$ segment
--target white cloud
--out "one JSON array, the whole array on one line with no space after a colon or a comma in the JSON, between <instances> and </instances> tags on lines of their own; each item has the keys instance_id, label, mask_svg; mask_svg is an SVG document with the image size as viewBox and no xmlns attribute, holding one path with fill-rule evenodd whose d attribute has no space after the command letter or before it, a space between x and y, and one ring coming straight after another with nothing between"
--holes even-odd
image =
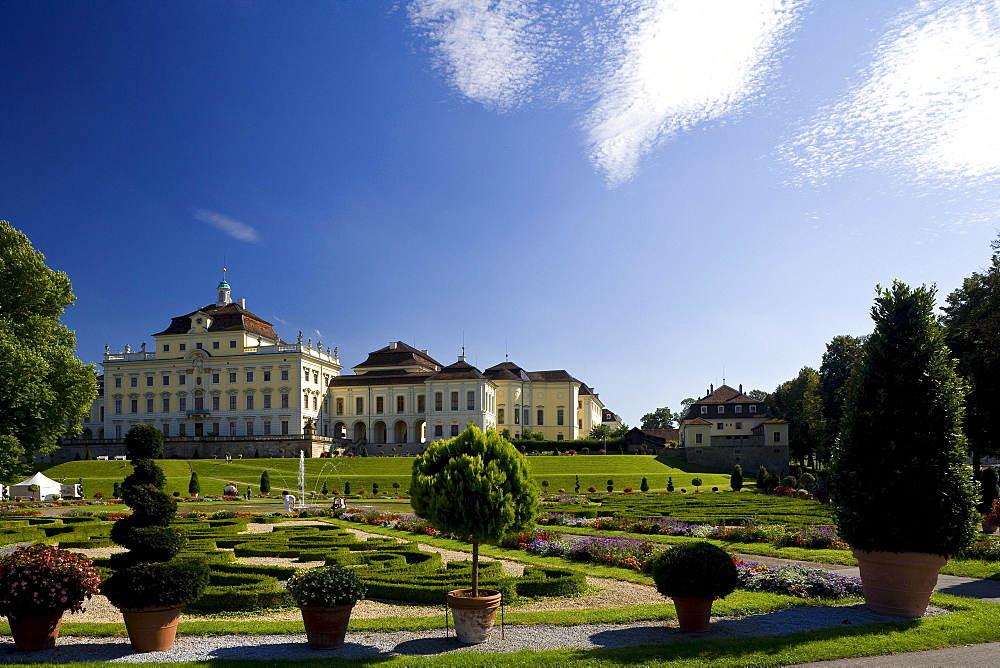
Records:
<instances>
[{"instance_id":1,"label":"white cloud","mask_svg":"<svg viewBox=\"0 0 1000 668\"><path fill-rule=\"evenodd\" d=\"M507 110L522 103L539 75L543 50L531 30L532 24L540 15L524 0L416 0L407 7L411 22L433 42L432 50L439 66L446 71L453 84L465 97L500 111Z\"/></svg>"},{"instance_id":2,"label":"white cloud","mask_svg":"<svg viewBox=\"0 0 1000 668\"><path fill-rule=\"evenodd\" d=\"M260 240L258 233L254 228L247 224L218 213L202 209L197 209L194 213L195 219L210 225L237 240L254 243Z\"/></svg>"},{"instance_id":3,"label":"white cloud","mask_svg":"<svg viewBox=\"0 0 1000 668\"><path fill-rule=\"evenodd\" d=\"M989 182L1000 177L1000 68L1000 0L936 0L924 2L897 17L878 46L869 67L862 74L861 81L838 102L822 110L780 149L803 182L822 182L858 168L894 173L903 180L964 187Z\"/></svg>"},{"instance_id":4,"label":"white cloud","mask_svg":"<svg viewBox=\"0 0 1000 668\"><path fill-rule=\"evenodd\" d=\"M591 162L604 174L610 186L633 178L641 157L669 138L698 124L737 113L761 87L769 71L774 67L779 47L804 3L800 0L687 0L672 2L663 0L635 4L639 9L623 27L617 56L598 78L598 100L583 120Z\"/></svg>"},{"instance_id":5,"label":"white cloud","mask_svg":"<svg viewBox=\"0 0 1000 668\"><path fill-rule=\"evenodd\" d=\"M780 45L807 0L602 0L553 2L542 0L412 0L407 8L412 25L430 41L436 64L464 97L498 111L508 111L538 99L561 103L587 101L589 108L580 120L589 159L612 187L633 177L643 156L678 133L701 123L736 113L757 93L774 65Z\"/></svg>"}]
</instances>

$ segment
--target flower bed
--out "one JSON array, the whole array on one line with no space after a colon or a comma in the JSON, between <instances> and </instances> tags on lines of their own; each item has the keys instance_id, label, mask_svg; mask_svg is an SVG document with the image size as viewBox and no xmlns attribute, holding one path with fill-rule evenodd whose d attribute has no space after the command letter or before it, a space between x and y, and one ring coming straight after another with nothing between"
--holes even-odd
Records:
<instances>
[{"instance_id":1,"label":"flower bed","mask_svg":"<svg viewBox=\"0 0 1000 668\"><path fill-rule=\"evenodd\" d=\"M755 562L746 563L735 559L739 576L739 588L746 590L781 594L804 598L816 598L835 599L862 595L862 586L860 578L849 577L826 571L808 568L799 564L794 564L771 567Z\"/></svg>"}]
</instances>

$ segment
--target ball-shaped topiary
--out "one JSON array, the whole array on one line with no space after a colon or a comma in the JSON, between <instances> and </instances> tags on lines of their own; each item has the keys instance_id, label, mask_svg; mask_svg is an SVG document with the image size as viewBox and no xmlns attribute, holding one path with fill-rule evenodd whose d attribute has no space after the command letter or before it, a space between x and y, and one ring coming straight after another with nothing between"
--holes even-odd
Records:
<instances>
[{"instance_id":1,"label":"ball-shaped topiary","mask_svg":"<svg viewBox=\"0 0 1000 668\"><path fill-rule=\"evenodd\" d=\"M480 542L496 542L508 533L532 526L538 502L538 490L530 474L526 458L509 442L492 430L484 432L471 425L457 437L432 443L423 454L416 457L413 464L410 490L412 510L437 529L466 537L472 542L472 587L474 596L478 596L478 550Z\"/></svg>"},{"instance_id":2,"label":"ball-shaped topiary","mask_svg":"<svg viewBox=\"0 0 1000 668\"><path fill-rule=\"evenodd\" d=\"M652 559L648 567L658 591L663 596L674 598L698 597L712 599L725 597L735 589L738 583L738 572L731 556L720 548L705 541L700 541L680 545L663 551Z\"/></svg>"},{"instance_id":3,"label":"ball-shaped topiary","mask_svg":"<svg viewBox=\"0 0 1000 668\"><path fill-rule=\"evenodd\" d=\"M860 362L850 377L840 442L833 452L832 486L838 532L851 546L862 551L913 552L949 556L967 545L975 532L974 488L965 462L967 455L961 423L964 388L944 339L945 334L935 315L934 287L911 288L896 281L890 290L879 287L872 315L876 328L863 345Z\"/></svg>"},{"instance_id":4,"label":"ball-shaped topiary","mask_svg":"<svg viewBox=\"0 0 1000 668\"><path fill-rule=\"evenodd\" d=\"M163 437L161 432L150 424L139 424L130 428L125 437L125 454L128 460L150 460L163 458Z\"/></svg>"},{"instance_id":5,"label":"ball-shaped topiary","mask_svg":"<svg viewBox=\"0 0 1000 668\"><path fill-rule=\"evenodd\" d=\"M354 569L336 565L303 570L294 574L288 581L288 590L296 604L301 607L331 607L352 605L366 597L366 588Z\"/></svg>"}]
</instances>

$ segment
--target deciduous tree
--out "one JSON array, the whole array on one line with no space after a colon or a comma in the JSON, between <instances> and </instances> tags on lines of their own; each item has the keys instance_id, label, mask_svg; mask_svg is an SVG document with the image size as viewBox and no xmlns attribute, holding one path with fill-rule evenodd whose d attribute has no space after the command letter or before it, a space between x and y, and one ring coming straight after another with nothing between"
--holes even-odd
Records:
<instances>
[{"instance_id":1,"label":"deciduous tree","mask_svg":"<svg viewBox=\"0 0 1000 668\"><path fill-rule=\"evenodd\" d=\"M825 431L822 439L821 452L822 458L831 451L838 437L844 410L845 396L850 375L861 359L861 349L866 337L856 337L841 335L835 337L827 344L820 370L820 385L819 389L822 405L823 417L825 421Z\"/></svg>"},{"instance_id":2,"label":"deciduous tree","mask_svg":"<svg viewBox=\"0 0 1000 668\"><path fill-rule=\"evenodd\" d=\"M668 407L662 407L642 416L641 425L641 429L669 429L675 427L674 415Z\"/></svg>"},{"instance_id":3,"label":"deciduous tree","mask_svg":"<svg viewBox=\"0 0 1000 668\"><path fill-rule=\"evenodd\" d=\"M4 221L0 221L0 480L9 480L25 471L18 457L30 460L37 453L49 453L57 448L56 439L65 434L78 434L81 420L88 414L91 403L96 394L96 375L93 365L85 365L75 357L75 335L59 321L66 308L75 301L70 282L65 273L49 269L44 262L44 256L33 249L27 237Z\"/></svg>"},{"instance_id":4,"label":"deciduous tree","mask_svg":"<svg viewBox=\"0 0 1000 668\"><path fill-rule=\"evenodd\" d=\"M946 339L951 352L958 360L958 371L968 383L969 389L965 399L964 427L974 459L974 467L978 468L979 455L1000 455L1000 439L996 434L996 426L1000 416L1000 409L997 405L1000 394L1000 238L993 243L994 253L988 268L965 279L962 285L948 296L943 321L947 328Z\"/></svg>"}]
</instances>

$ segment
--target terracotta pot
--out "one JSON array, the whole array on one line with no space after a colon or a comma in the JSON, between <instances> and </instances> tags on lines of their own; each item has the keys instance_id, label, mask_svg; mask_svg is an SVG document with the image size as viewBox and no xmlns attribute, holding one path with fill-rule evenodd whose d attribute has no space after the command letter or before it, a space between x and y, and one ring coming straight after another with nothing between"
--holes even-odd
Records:
<instances>
[{"instance_id":1,"label":"terracotta pot","mask_svg":"<svg viewBox=\"0 0 1000 668\"><path fill-rule=\"evenodd\" d=\"M351 614L354 604L332 607L312 607L304 606L300 607L307 637L307 643L310 648L317 649L334 649L343 646Z\"/></svg>"},{"instance_id":2,"label":"terracotta pot","mask_svg":"<svg viewBox=\"0 0 1000 668\"><path fill-rule=\"evenodd\" d=\"M50 615L35 615L13 618L15 617L7 617L16 649L27 651L35 651L54 647L59 634L63 611Z\"/></svg>"},{"instance_id":3,"label":"terracotta pot","mask_svg":"<svg viewBox=\"0 0 1000 668\"><path fill-rule=\"evenodd\" d=\"M479 644L489 639L495 622L496 611L501 603L501 592L497 590L479 588L479 597L473 597L471 589L454 590L447 593L446 598L453 619L457 639L461 642L467 644Z\"/></svg>"},{"instance_id":4,"label":"terracotta pot","mask_svg":"<svg viewBox=\"0 0 1000 668\"><path fill-rule=\"evenodd\" d=\"M137 652L145 652L164 651L170 649L174 643L181 609L181 605L167 608L148 608L133 610L122 609L122 612L133 650Z\"/></svg>"},{"instance_id":5,"label":"terracotta pot","mask_svg":"<svg viewBox=\"0 0 1000 668\"><path fill-rule=\"evenodd\" d=\"M866 606L877 613L900 617L914 618L923 616L929 603L929 599L936 585L940 569L948 560L944 557L934 554L910 552L897 553L876 551L868 552L855 549L852 554L858 559Z\"/></svg>"},{"instance_id":6,"label":"terracotta pot","mask_svg":"<svg viewBox=\"0 0 1000 668\"><path fill-rule=\"evenodd\" d=\"M709 630L712 605L714 599L701 597L671 597L676 609L680 629L689 632L703 632Z\"/></svg>"}]
</instances>

